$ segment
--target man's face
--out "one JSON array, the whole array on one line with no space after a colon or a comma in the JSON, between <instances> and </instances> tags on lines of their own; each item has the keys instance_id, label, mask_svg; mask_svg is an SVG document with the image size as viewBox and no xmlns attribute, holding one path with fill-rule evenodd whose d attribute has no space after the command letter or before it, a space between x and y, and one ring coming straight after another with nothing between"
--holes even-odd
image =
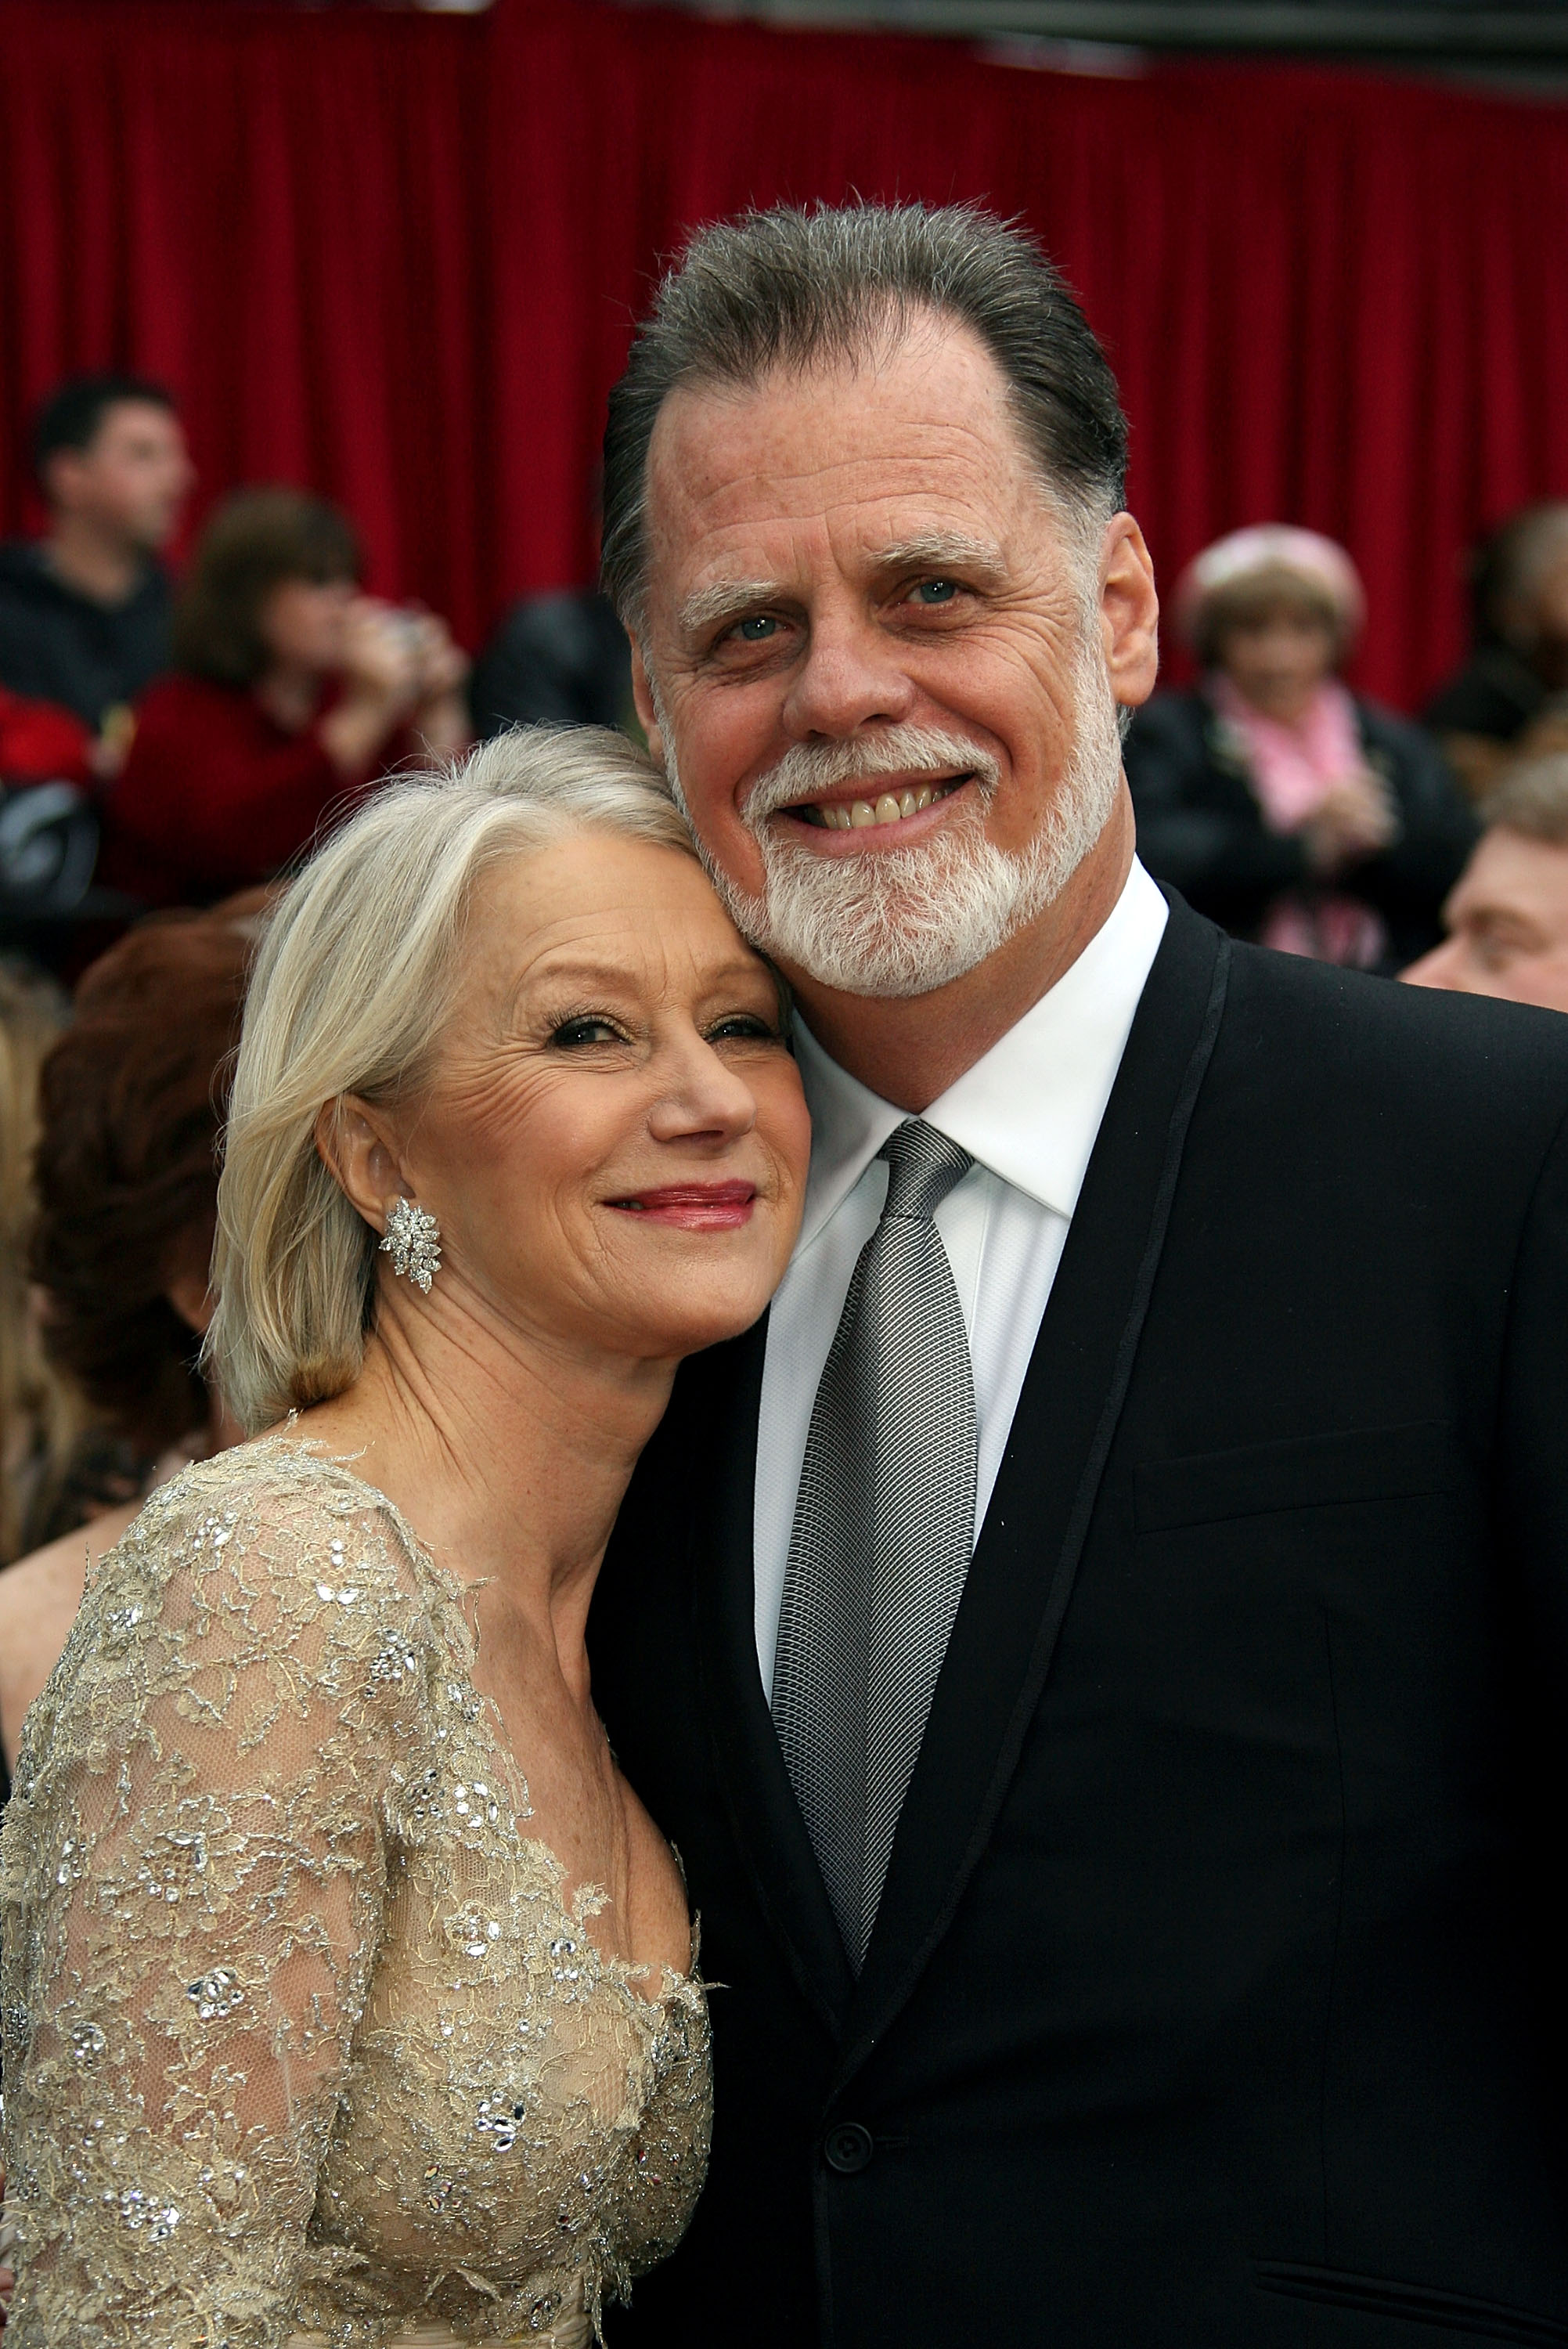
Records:
<instances>
[{"instance_id":1,"label":"man's face","mask_svg":"<svg viewBox=\"0 0 1568 2349\"><path fill-rule=\"evenodd\" d=\"M1081 685L1091 679L1097 761L1119 789L1112 700L1141 701L1154 680L1153 591L1137 525L1120 516L1087 561L1043 493L995 361L967 329L932 318L888 351L741 388L698 387L671 394L658 418L649 455L647 622L638 675L640 706L721 883L759 905L783 868L803 886L854 882L825 867L891 859L884 880L933 864L1026 860L1047 827L1079 741ZM922 986L846 984L855 992L916 993ZM789 968L788 943L767 937Z\"/></svg>"},{"instance_id":2,"label":"man's face","mask_svg":"<svg viewBox=\"0 0 1568 2349\"><path fill-rule=\"evenodd\" d=\"M1485 833L1443 911L1448 940L1401 975L1408 983L1489 996L1568 1011L1568 848L1516 833L1500 825Z\"/></svg>"},{"instance_id":3,"label":"man's face","mask_svg":"<svg viewBox=\"0 0 1568 2349\"><path fill-rule=\"evenodd\" d=\"M91 522L135 548L150 553L163 546L173 534L195 477L181 422L171 411L152 401L125 400L108 406L86 450L57 450L48 462L46 486L55 507Z\"/></svg>"}]
</instances>

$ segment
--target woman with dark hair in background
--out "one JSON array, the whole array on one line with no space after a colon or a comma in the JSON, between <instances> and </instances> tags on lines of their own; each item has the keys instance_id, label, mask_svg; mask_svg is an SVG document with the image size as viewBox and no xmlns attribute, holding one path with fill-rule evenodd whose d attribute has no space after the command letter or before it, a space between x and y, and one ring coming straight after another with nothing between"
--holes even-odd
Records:
<instances>
[{"instance_id":1,"label":"woman with dark hair in background","mask_svg":"<svg viewBox=\"0 0 1568 2349\"><path fill-rule=\"evenodd\" d=\"M1474 840L1474 823L1436 748L1414 724L1348 691L1336 674L1361 626L1363 594L1350 558L1331 541L1302 529L1266 524L1219 540L1194 561L1177 586L1177 618L1204 672L1197 688L1157 695L1135 718L1126 743L1126 766L1137 817L1139 854L1150 873L1180 888L1194 907L1239 935L1321 960L1389 972L1430 948L1440 934L1439 909Z\"/></svg>"},{"instance_id":2,"label":"woman with dark hair in background","mask_svg":"<svg viewBox=\"0 0 1568 2349\"><path fill-rule=\"evenodd\" d=\"M259 891L206 914L170 913L141 925L91 968L77 987L75 1019L42 1066L32 1271L46 1295L45 1348L101 1423L130 1443L145 1466L134 1495L0 1573L0 1732L6 1774L14 1764L24 1715L51 1672L80 1601L86 1569L118 1541L150 1491L191 1461L223 1448L236 1435L195 1366L211 1312L207 1272L215 1223L218 1139L249 964L265 895Z\"/></svg>"},{"instance_id":3,"label":"woman with dark hair in background","mask_svg":"<svg viewBox=\"0 0 1568 2349\"><path fill-rule=\"evenodd\" d=\"M358 592L359 550L351 523L330 503L288 488L241 491L222 503L201 533L174 616L175 673L146 695L125 770L106 802L102 878L146 904L203 903L273 876L309 843L327 812L412 753L440 758L463 749L470 734L462 692L468 664L441 620L423 611L390 605Z\"/></svg>"},{"instance_id":4,"label":"woman with dark hair in background","mask_svg":"<svg viewBox=\"0 0 1568 2349\"><path fill-rule=\"evenodd\" d=\"M39 1528L64 1478L82 1415L78 1396L44 1356L37 1296L28 1281L27 1267L34 1216L32 1160L37 1137L39 1070L69 1020L69 1002L52 979L16 957L0 959L0 1567L46 1537Z\"/></svg>"},{"instance_id":5,"label":"woman with dark hair in background","mask_svg":"<svg viewBox=\"0 0 1568 2349\"><path fill-rule=\"evenodd\" d=\"M1559 753L1568 748L1568 502L1553 501L1528 506L1509 517L1476 549L1470 569L1474 629L1472 649L1464 666L1432 698L1421 715L1473 800L1484 801L1513 762Z\"/></svg>"}]
</instances>

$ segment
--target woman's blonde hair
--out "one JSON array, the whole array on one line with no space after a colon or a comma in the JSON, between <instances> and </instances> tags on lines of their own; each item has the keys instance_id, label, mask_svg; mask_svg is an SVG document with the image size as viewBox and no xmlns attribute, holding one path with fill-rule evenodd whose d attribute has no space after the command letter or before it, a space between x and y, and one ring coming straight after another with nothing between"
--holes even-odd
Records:
<instances>
[{"instance_id":1,"label":"woman's blonde hair","mask_svg":"<svg viewBox=\"0 0 1568 2349\"><path fill-rule=\"evenodd\" d=\"M689 833L657 771L624 737L595 727L537 727L508 732L446 769L401 778L382 787L360 813L331 836L284 893L270 920L251 982L231 1097L213 1267L219 1301L204 1357L232 1412L249 1433L341 1392L358 1375L374 1301L376 1238L322 1159L315 1140L320 1112L348 1093L375 1102L418 1094L452 1002L464 919L479 878L500 860L583 832L613 833L695 854Z\"/></svg>"}]
</instances>

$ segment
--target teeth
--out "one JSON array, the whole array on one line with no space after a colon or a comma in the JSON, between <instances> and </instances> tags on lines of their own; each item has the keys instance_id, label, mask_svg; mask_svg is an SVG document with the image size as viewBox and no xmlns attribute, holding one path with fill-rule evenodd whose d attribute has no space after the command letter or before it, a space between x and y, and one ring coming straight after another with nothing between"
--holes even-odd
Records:
<instances>
[{"instance_id":1,"label":"teeth","mask_svg":"<svg viewBox=\"0 0 1568 2349\"><path fill-rule=\"evenodd\" d=\"M883 792L874 802L868 800L805 807L800 812L807 821L825 828L844 831L894 824L928 807L955 788L954 783L907 787L900 793Z\"/></svg>"}]
</instances>

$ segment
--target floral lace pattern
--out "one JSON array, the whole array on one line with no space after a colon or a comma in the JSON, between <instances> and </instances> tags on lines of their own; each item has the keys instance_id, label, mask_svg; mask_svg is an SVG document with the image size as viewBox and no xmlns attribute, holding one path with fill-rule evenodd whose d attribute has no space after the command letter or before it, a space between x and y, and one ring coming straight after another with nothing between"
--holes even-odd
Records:
<instances>
[{"instance_id":1,"label":"floral lace pattern","mask_svg":"<svg viewBox=\"0 0 1568 2349\"><path fill-rule=\"evenodd\" d=\"M144 2349L277 2349L296 2328L366 2347L436 2320L474 2341L570 2333L678 2241L704 2178L712 2112L706 2005L696 1981L667 1973L655 1999L584 1930L594 1896L566 1900L560 1863L526 1832L528 1793L472 1673L474 1643L459 1586L428 1557L389 1503L342 1466L277 1437L193 1467L156 1495L95 1575L59 1668L29 1716L0 1851L5 2153L20 2274L7 2342L24 2349L123 2338Z\"/></svg>"}]
</instances>

